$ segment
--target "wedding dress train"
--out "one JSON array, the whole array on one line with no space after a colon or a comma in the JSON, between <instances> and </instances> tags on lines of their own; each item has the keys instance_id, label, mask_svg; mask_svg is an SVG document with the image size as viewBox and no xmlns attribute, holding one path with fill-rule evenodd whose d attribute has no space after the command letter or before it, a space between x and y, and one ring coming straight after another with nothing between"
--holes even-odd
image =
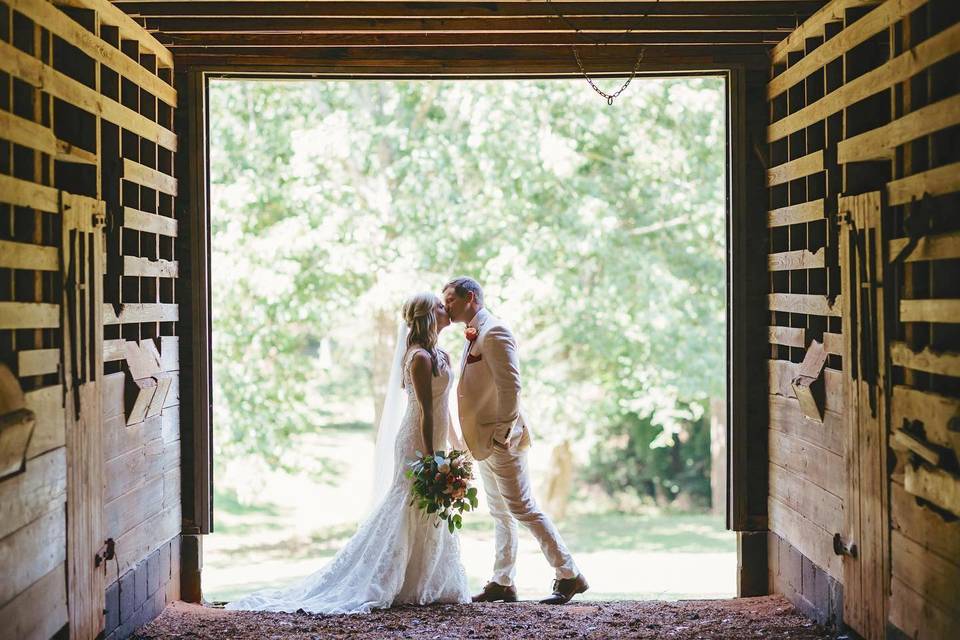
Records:
<instances>
[{"instance_id":1,"label":"wedding dress train","mask_svg":"<svg viewBox=\"0 0 960 640\"><path fill-rule=\"evenodd\" d=\"M302 609L308 612L328 614L363 613L400 604L461 603L470 602L466 575L460 557L459 537L448 532L446 526L434 527L434 517L429 518L410 504L410 480L403 474L422 446L420 430L420 411L410 376L411 348L403 356L402 372L407 396L407 407L395 441L393 479L387 493L343 548L320 570L287 587L257 591L227 605L227 609L293 612ZM432 380L435 449L444 449L449 428L448 396L452 378L449 365L441 362L439 375Z\"/></svg>"}]
</instances>

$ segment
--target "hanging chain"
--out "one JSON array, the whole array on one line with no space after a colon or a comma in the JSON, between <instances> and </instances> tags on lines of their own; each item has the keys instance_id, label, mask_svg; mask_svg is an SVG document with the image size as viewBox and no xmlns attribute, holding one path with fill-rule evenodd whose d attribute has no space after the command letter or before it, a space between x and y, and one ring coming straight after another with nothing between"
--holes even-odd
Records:
<instances>
[{"instance_id":1,"label":"hanging chain","mask_svg":"<svg viewBox=\"0 0 960 640\"><path fill-rule=\"evenodd\" d=\"M612 105L614 101L629 85L634 78L644 58L645 52L645 48L641 48L638 58L631 71L631 74L619 89L612 93L608 93L601 89L591 77L586 70L583 64L575 44L571 46L578 67L581 73L593 90L601 96L606 99L608 105ZM572 23L570 19L554 7L550 0L546 0L559 18L566 23L568 27L574 31L576 35L582 35L582 30ZM643 15L642 19L646 19L649 15L649 12ZM625 33L631 33L629 29ZM658 4L660 0L655 0ZM602 43L592 43L595 44L604 44Z\"/></svg>"}]
</instances>

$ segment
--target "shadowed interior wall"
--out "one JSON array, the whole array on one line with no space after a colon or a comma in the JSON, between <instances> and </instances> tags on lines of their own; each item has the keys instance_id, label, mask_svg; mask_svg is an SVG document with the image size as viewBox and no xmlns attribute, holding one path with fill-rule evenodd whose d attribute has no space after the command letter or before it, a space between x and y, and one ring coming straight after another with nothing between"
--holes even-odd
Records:
<instances>
[{"instance_id":1,"label":"shadowed interior wall","mask_svg":"<svg viewBox=\"0 0 960 640\"><path fill-rule=\"evenodd\" d=\"M173 112L176 101L171 54L122 12L103 0L74 0L64 3L10 0L0 3L0 365L2 395L0 445L0 638L45 638L61 632L72 637L93 637L103 628L108 638L125 636L179 596L180 464L176 282L179 269L173 246L176 237Z\"/></svg>"},{"instance_id":2,"label":"shadowed interior wall","mask_svg":"<svg viewBox=\"0 0 960 640\"><path fill-rule=\"evenodd\" d=\"M890 629L918 638L946 637L960 622L960 609L945 595L960 587L957 456L960 446L955 429L960 409L960 304L957 277L960 255L960 227L955 214L960 197L958 53L960 49L960 5L938 0L870 1L834 0L773 49L771 78L767 86L770 115L768 130L769 336L769 578L772 589L786 594L803 610L822 621L843 621L866 638L880 638Z\"/></svg>"}]
</instances>

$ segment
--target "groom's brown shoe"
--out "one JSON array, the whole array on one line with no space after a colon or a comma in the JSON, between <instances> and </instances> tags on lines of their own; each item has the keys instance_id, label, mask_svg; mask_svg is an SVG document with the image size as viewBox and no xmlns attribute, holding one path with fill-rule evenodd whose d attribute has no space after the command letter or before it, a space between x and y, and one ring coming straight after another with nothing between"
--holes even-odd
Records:
<instances>
[{"instance_id":1,"label":"groom's brown shoe","mask_svg":"<svg viewBox=\"0 0 960 640\"><path fill-rule=\"evenodd\" d=\"M492 581L486 584L482 592L472 597L472 602L494 602L498 601L509 602L517 602L517 592L515 586L504 586Z\"/></svg>"},{"instance_id":2,"label":"groom's brown shoe","mask_svg":"<svg viewBox=\"0 0 960 640\"><path fill-rule=\"evenodd\" d=\"M553 584L553 594L539 602L546 604L560 605L568 602L577 594L583 593L588 590L589 586L586 580L582 574L579 574L573 578L555 580Z\"/></svg>"}]
</instances>

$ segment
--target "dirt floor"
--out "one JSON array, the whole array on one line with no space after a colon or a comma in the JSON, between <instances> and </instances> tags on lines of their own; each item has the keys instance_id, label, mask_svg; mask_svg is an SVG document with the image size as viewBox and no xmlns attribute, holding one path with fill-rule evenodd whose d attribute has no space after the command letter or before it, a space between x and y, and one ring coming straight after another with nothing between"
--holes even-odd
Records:
<instances>
[{"instance_id":1,"label":"dirt floor","mask_svg":"<svg viewBox=\"0 0 960 640\"><path fill-rule=\"evenodd\" d=\"M555 607L530 602L394 608L365 615L324 616L301 613L238 612L178 602L167 607L161 616L132 636L143 640L164 639L306 640L335 639L467 639L534 638L538 640L580 638L600 639L615 638L725 639L729 638L824 639L835 637L801 615L782 597L770 596L729 600L636 601L576 603Z\"/></svg>"}]
</instances>

